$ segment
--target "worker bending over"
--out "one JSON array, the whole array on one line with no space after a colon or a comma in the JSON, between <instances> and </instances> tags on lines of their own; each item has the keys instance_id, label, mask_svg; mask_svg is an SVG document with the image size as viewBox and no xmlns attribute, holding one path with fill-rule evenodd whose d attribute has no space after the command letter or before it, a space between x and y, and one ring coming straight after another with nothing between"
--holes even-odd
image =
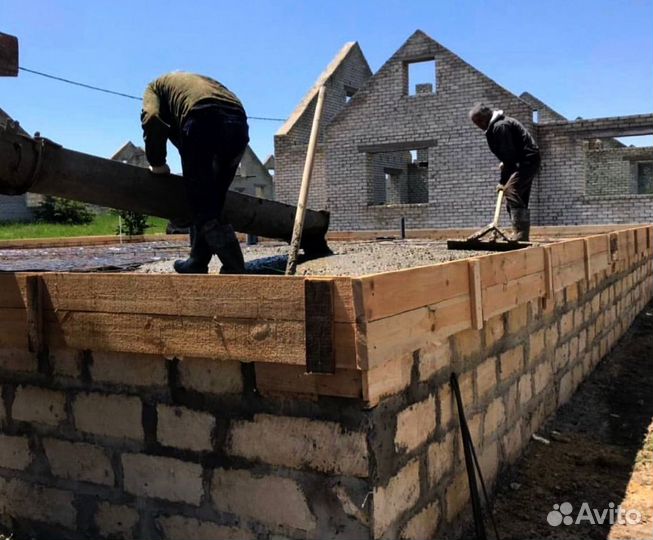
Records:
<instances>
[{"instance_id":1,"label":"worker bending over","mask_svg":"<svg viewBox=\"0 0 653 540\"><path fill-rule=\"evenodd\" d=\"M528 207L531 188L534 177L538 171L540 164L540 154L539 149L532 136L520 122L513 118L504 115L502 110L493 110L482 104L477 104L469 111L469 117L475 125L484 131L490 149L501 162L500 166L501 174L498 189L503 189L514 233L511 239L517 241L528 241L530 229L530 215Z\"/></svg>"},{"instance_id":2,"label":"worker bending over","mask_svg":"<svg viewBox=\"0 0 653 540\"><path fill-rule=\"evenodd\" d=\"M208 77L185 72L174 72L162 76L150 83L145 90L141 117L146 155L152 172L156 174L170 174L166 160L166 144L169 139L179 150L187 194L192 214L190 257L186 261L178 260L173 264L177 273L207 273L212 255L217 255L222 264L221 273L245 273L243 255L233 227L221 218L227 192L249 141L247 118L240 100L222 84Z\"/></svg>"}]
</instances>

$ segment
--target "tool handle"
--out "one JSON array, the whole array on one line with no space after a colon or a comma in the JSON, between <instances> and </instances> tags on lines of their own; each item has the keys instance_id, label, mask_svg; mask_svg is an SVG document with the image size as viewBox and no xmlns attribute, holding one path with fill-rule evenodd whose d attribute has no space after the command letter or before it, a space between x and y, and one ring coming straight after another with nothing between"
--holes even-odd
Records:
<instances>
[{"instance_id":1,"label":"tool handle","mask_svg":"<svg viewBox=\"0 0 653 540\"><path fill-rule=\"evenodd\" d=\"M498 227L500 216L501 208L503 200L504 194L504 190L500 189L498 193L496 205L495 209L494 218L492 224L494 227Z\"/></svg>"}]
</instances>

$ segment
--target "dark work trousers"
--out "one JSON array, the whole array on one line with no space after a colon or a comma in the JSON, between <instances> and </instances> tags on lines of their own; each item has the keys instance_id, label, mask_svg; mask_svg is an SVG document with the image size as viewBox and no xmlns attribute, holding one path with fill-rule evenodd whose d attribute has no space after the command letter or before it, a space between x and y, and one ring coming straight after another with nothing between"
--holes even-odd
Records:
<instances>
[{"instance_id":1,"label":"dark work trousers","mask_svg":"<svg viewBox=\"0 0 653 540\"><path fill-rule=\"evenodd\" d=\"M540 163L538 159L535 163L521 164L517 169L512 171L508 170L506 175L508 179L500 181L504 186L504 196L509 213L511 208L528 208L531 189L533 180L539 169Z\"/></svg>"},{"instance_id":2,"label":"dark work trousers","mask_svg":"<svg viewBox=\"0 0 653 540\"><path fill-rule=\"evenodd\" d=\"M197 106L191 110L181 130L180 154L187 193L193 216L193 226L200 227L209 220L216 219L222 223L222 213L228 189L233 180L243 154L249 141L247 118L243 110L231 106L211 103Z\"/></svg>"}]
</instances>

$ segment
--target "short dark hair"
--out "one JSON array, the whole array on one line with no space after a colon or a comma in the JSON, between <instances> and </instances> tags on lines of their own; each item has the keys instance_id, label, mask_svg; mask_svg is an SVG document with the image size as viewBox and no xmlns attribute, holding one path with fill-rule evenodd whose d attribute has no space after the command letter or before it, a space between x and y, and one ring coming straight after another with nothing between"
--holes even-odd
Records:
<instances>
[{"instance_id":1,"label":"short dark hair","mask_svg":"<svg viewBox=\"0 0 653 540\"><path fill-rule=\"evenodd\" d=\"M471 121L476 117L491 118L493 111L492 109L481 103L476 103L468 113L468 115Z\"/></svg>"}]
</instances>

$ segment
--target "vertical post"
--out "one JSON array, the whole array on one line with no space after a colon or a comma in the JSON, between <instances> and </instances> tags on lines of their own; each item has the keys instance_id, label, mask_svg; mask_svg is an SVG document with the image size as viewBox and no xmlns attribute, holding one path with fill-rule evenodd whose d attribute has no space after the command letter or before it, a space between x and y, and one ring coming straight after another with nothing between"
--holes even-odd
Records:
<instances>
[{"instance_id":1,"label":"vertical post","mask_svg":"<svg viewBox=\"0 0 653 540\"><path fill-rule=\"evenodd\" d=\"M319 124L326 88L323 86L319 89L309 141L299 197L297 207L286 271L286 275L294 275L296 270L297 262L297 256L301 240L311 178L313 166L313 161L316 148L319 129Z\"/></svg>"},{"instance_id":2,"label":"vertical post","mask_svg":"<svg viewBox=\"0 0 653 540\"><path fill-rule=\"evenodd\" d=\"M0 76L10 76L14 77L18 75L19 63L19 54L18 41L17 37L0 32Z\"/></svg>"},{"instance_id":3,"label":"vertical post","mask_svg":"<svg viewBox=\"0 0 653 540\"><path fill-rule=\"evenodd\" d=\"M405 217L401 217L400 224L401 238L402 240L406 239L406 232L405 221Z\"/></svg>"}]
</instances>

